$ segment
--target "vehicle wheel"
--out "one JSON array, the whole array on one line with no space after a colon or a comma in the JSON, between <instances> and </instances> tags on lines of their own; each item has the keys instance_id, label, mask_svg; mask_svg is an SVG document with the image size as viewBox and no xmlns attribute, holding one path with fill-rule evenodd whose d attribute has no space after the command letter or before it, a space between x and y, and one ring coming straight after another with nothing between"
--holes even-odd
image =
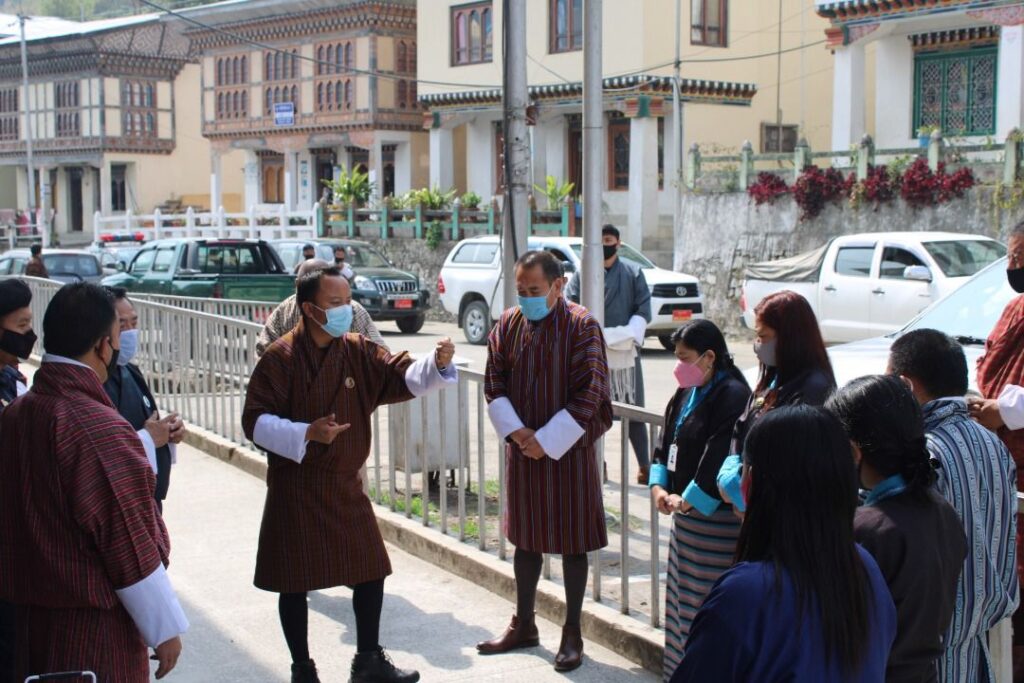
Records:
<instances>
[{"instance_id":1,"label":"vehicle wheel","mask_svg":"<svg viewBox=\"0 0 1024 683\"><path fill-rule=\"evenodd\" d=\"M670 351L675 351L675 344L671 340L671 334L667 334L663 335L659 335L658 338L659 341L665 350Z\"/></svg>"},{"instance_id":2,"label":"vehicle wheel","mask_svg":"<svg viewBox=\"0 0 1024 683\"><path fill-rule=\"evenodd\" d=\"M425 316L419 315L421 316L410 317L399 319L396 322L397 326L401 332L408 334L414 334L420 331L424 325L425 321Z\"/></svg>"},{"instance_id":3,"label":"vehicle wheel","mask_svg":"<svg viewBox=\"0 0 1024 683\"><path fill-rule=\"evenodd\" d=\"M484 301L474 301L468 305L463 314L462 326L466 340L471 344L478 345L482 345L486 343L488 334L490 330L490 319L488 307Z\"/></svg>"}]
</instances>

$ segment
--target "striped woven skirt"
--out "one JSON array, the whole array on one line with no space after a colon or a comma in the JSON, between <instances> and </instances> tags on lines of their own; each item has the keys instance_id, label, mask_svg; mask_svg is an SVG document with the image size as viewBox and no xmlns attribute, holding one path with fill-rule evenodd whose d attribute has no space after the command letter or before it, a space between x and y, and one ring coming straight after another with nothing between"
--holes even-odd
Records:
<instances>
[{"instance_id":1,"label":"striped woven skirt","mask_svg":"<svg viewBox=\"0 0 1024 683\"><path fill-rule=\"evenodd\" d=\"M741 523L729 506L723 506L710 517L705 517L695 510L686 515L678 513L673 515L673 532L670 542L666 596L664 680L669 680L680 662L693 619L715 581L732 565Z\"/></svg>"}]
</instances>

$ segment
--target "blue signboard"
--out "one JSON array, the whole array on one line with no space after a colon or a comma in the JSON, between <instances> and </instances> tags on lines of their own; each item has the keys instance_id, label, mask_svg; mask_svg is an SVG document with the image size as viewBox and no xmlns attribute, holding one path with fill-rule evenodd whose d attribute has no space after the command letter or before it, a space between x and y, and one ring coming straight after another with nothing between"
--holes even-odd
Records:
<instances>
[{"instance_id":1,"label":"blue signboard","mask_svg":"<svg viewBox=\"0 0 1024 683\"><path fill-rule=\"evenodd\" d=\"M293 126L295 123L295 110L294 103L288 102L274 103L274 126Z\"/></svg>"}]
</instances>

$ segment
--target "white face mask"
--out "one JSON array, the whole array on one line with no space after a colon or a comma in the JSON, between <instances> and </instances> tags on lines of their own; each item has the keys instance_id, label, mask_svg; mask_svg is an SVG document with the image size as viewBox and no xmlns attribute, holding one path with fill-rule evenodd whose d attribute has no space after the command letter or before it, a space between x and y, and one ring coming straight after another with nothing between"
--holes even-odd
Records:
<instances>
[{"instance_id":1,"label":"white face mask","mask_svg":"<svg viewBox=\"0 0 1024 683\"><path fill-rule=\"evenodd\" d=\"M117 363L120 366L124 366L130 363L138 353L139 329L121 331L120 336L120 349Z\"/></svg>"}]
</instances>

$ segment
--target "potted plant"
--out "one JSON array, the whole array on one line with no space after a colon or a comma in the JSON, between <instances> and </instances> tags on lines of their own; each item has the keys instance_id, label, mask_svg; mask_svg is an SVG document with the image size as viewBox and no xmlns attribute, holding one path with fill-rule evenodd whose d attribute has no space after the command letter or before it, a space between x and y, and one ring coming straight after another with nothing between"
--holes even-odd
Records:
<instances>
[{"instance_id":1,"label":"potted plant","mask_svg":"<svg viewBox=\"0 0 1024 683\"><path fill-rule=\"evenodd\" d=\"M559 210L562 204L571 196L575 186L573 182L561 182L553 176L548 175L546 178L546 183L544 187L535 184L534 188L538 194L547 198L547 210L552 211Z\"/></svg>"},{"instance_id":2,"label":"potted plant","mask_svg":"<svg viewBox=\"0 0 1024 683\"><path fill-rule=\"evenodd\" d=\"M478 211L483 197L472 191L468 191L460 197L460 204L463 210L470 211Z\"/></svg>"},{"instance_id":3,"label":"potted plant","mask_svg":"<svg viewBox=\"0 0 1024 683\"><path fill-rule=\"evenodd\" d=\"M373 192L374 184L370 181L368 173L361 172L358 168L350 170L341 168L336 179L322 181L324 185L332 191L334 200L337 204L331 207L337 206L344 208L351 206L358 208L366 204Z\"/></svg>"},{"instance_id":4,"label":"potted plant","mask_svg":"<svg viewBox=\"0 0 1024 683\"><path fill-rule=\"evenodd\" d=\"M925 149L929 145L932 134L939 131L940 127L936 125L922 125L917 129L919 146Z\"/></svg>"}]
</instances>

